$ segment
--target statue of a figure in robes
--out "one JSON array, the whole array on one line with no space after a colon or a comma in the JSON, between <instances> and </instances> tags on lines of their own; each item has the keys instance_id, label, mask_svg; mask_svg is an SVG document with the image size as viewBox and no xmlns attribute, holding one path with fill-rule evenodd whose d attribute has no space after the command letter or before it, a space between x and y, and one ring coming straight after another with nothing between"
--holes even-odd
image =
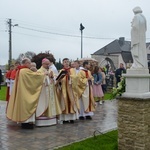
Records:
<instances>
[{"instance_id":1,"label":"statue of a figure in robes","mask_svg":"<svg viewBox=\"0 0 150 150\"><path fill-rule=\"evenodd\" d=\"M146 43L146 31L147 29L146 20L142 13L142 11L140 7L135 7L133 10L133 11L135 15L132 21L131 38L131 52L133 59L133 63L131 68L135 69L140 68L148 68L147 58Z\"/></svg>"}]
</instances>

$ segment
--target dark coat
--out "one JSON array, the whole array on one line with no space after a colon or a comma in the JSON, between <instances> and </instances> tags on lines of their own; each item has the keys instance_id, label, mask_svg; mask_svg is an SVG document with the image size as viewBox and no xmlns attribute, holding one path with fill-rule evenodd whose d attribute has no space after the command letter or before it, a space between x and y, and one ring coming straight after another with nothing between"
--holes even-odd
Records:
<instances>
[{"instance_id":1,"label":"dark coat","mask_svg":"<svg viewBox=\"0 0 150 150\"><path fill-rule=\"evenodd\" d=\"M118 68L115 73L116 81L116 83L120 82L122 75L122 73L126 73L126 70L123 68Z\"/></svg>"}]
</instances>

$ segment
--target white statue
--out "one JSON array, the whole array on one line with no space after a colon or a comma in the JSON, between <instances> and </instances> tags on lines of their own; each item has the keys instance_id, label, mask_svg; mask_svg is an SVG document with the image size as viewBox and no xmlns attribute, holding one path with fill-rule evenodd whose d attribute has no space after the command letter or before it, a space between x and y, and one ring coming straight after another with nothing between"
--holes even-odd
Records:
<instances>
[{"instance_id":1,"label":"white statue","mask_svg":"<svg viewBox=\"0 0 150 150\"><path fill-rule=\"evenodd\" d=\"M131 38L131 51L133 59L133 63L131 68L146 68L146 69L148 68L147 59L146 42L146 31L147 29L146 24L146 20L144 16L142 15L142 11L140 7L135 7L133 10L133 11L135 15L132 21Z\"/></svg>"}]
</instances>

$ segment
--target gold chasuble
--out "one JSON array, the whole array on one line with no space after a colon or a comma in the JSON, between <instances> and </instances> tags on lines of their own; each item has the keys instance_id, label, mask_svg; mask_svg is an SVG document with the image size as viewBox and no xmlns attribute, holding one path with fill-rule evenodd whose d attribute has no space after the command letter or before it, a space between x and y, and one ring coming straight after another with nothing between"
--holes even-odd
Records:
<instances>
[{"instance_id":1,"label":"gold chasuble","mask_svg":"<svg viewBox=\"0 0 150 150\"><path fill-rule=\"evenodd\" d=\"M82 98L84 107L85 114L86 112L90 112L95 111L95 103L93 95L92 84L92 82L90 81L88 81L89 76L91 79L92 77L91 72L88 70L83 69L79 71L78 75L79 79L78 84L78 97L81 98Z\"/></svg>"},{"instance_id":2,"label":"gold chasuble","mask_svg":"<svg viewBox=\"0 0 150 150\"><path fill-rule=\"evenodd\" d=\"M23 122L27 120L35 113L38 103L38 101L43 83L43 82L45 75L42 73L40 73L34 72L27 68L22 68L24 69L21 69L17 72L15 81L11 96L9 101L7 109L7 114L6 112L7 117L13 121L18 122Z\"/></svg>"},{"instance_id":3,"label":"gold chasuble","mask_svg":"<svg viewBox=\"0 0 150 150\"><path fill-rule=\"evenodd\" d=\"M57 93L59 97L62 111L63 114L74 114L79 111L79 106L77 90L77 84L78 78L76 74L75 73L73 68L69 68L65 69L65 68L61 70L60 71L60 72L64 70L68 72L68 74L63 77L63 79L61 81L61 87L58 83L56 86L57 86Z\"/></svg>"}]
</instances>

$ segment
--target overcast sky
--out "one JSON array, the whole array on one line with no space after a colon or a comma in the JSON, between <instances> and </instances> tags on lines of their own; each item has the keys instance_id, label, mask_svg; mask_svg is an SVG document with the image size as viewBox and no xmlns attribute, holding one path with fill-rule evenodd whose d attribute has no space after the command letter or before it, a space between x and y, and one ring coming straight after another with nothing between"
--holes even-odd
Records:
<instances>
[{"instance_id":1,"label":"overcast sky","mask_svg":"<svg viewBox=\"0 0 150 150\"><path fill-rule=\"evenodd\" d=\"M115 39L117 39L120 37L125 37L126 40L130 40L131 21L134 15L132 9L137 6L140 6L143 11L143 13L147 20L147 42L150 42L150 13L149 0L0 0L0 65L8 63L8 52L9 48L8 39L9 39L8 32L8 27L7 20L8 18L12 19L12 25L18 24L19 26L12 27L12 58L18 58L19 54L24 53L28 51L32 51L36 53L44 52L48 50L53 54L57 61L61 58L67 57L73 60L81 57L81 42L79 26L81 22L85 28L83 31L83 37L93 37L91 38L83 38L83 57L90 57L92 53L101 48Z\"/></svg>"}]
</instances>

